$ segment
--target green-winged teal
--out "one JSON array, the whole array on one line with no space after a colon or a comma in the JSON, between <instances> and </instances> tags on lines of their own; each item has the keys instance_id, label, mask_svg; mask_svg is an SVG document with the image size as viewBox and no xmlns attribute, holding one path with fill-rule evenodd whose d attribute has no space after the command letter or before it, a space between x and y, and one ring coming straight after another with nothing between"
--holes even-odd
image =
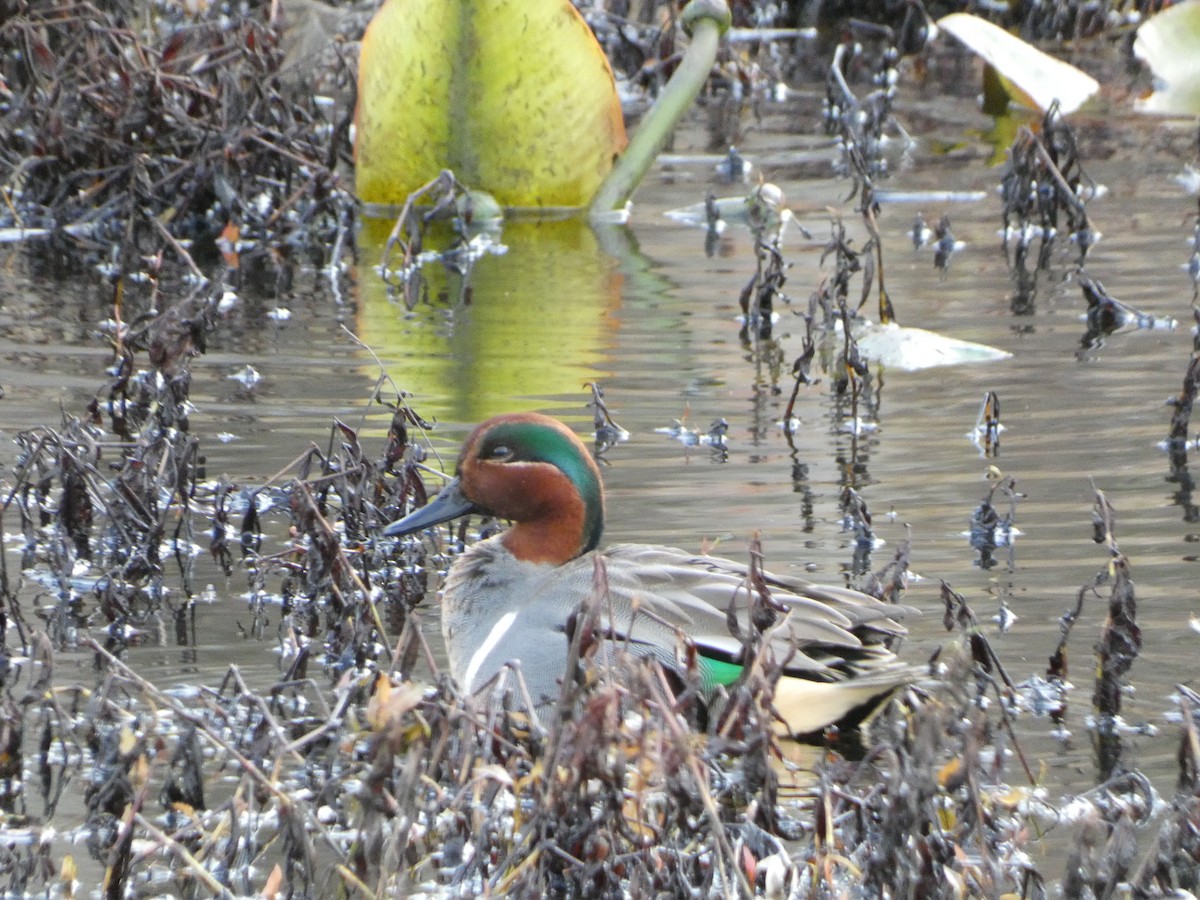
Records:
<instances>
[{"instance_id":1,"label":"green-winged teal","mask_svg":"<svg viewBox=\"0 0 1200 900\"><path fill-rule=\"evenodd\" d=\"M470 546L450 567L442 597L442 624L452 676L463 691L476 694L487 689L507 664L518 663L535 704L557 699L569 658L568 624L576 611L595 591L596 555L603 561L609 594L604 603L602 634L678 673L687 658L697 662L702 686L709 693L733 682L741 671L743 644L731 633L727 613L731 604L745 612L750 602L747 565L657 545L621 544L598 550L604 522L604 496L599 470L583 442L561 422L540 414L524 413L499 416L480 424L468 438L457 462L457 474L429 504L385 528L385 535L404 535L470 513L485 513L513 521L505 532ZM787 611L784 627L777 632L777 659L786 661L774 700L788 732L802 736L842 721L858 722L903 685L917 678L920 670L902 663L886 645L889 639L905 632L893 619L906 611L856 591L765 574L774 601Z\"/></svg>"}]
</instances>

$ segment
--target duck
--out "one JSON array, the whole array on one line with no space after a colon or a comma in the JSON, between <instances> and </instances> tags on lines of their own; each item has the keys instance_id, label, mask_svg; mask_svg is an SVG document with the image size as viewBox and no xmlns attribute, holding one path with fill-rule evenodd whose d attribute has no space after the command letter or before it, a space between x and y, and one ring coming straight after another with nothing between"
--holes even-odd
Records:
<instances>
[{"instance_id":1,"label":"duck","mask_svg":"<svg viewBox=\"0 0 1200 900\"><path fill-rule=\"evenodd\" d=\"M518 668L537 713L554 707L570 662L570 637L579 610L596 592L598 564L603 567L606 590L601 638L658 661L684 684L690 668L706 701L718 702L746 665L744 642L731 631L731 615L748 625L752 597L749 565L660 545L621 543L600 549L605 521L605 497L599 468L582 440L563 422L537 412L498 415L476 426L461 448L454 477L425 505L383 528L385 537L407 536L473 513L510 521L508 529L468 546L450 565L441 589L441 625L452 679L463 693L480 698L495 688L506 669ZM889 646L906 631L896 620L911 610L845 587L816 584L805 579L762 573L782 623L770 630L773 652L783 670L775 690L776 733L797 738L820 737L829 726L860 726L901 688L920 678L920 668L904 664Z\"/></svg>"}]
</instances>

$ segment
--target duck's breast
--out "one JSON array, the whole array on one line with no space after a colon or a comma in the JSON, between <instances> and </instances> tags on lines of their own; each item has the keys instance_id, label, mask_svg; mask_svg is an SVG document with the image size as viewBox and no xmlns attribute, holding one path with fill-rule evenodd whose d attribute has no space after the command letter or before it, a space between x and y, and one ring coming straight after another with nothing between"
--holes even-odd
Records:
<instances>
[{"instance_id":1,"label":"duck's breast","mask_svg":"<svg viewBox=\"0 0 1200 900\"><path fill-rule=\"evenodd\" d=\"M562 567L521 561L508 552L496 537L470 547L451 567L442 596L442 628L453 678L463 691L472 694L488 688L504 666L517 663L535 703L558 697L559 681L566 669L568 648L566 623L587 593L591 581L580 576L580 559Z\"/></svg>"}]
</instances>

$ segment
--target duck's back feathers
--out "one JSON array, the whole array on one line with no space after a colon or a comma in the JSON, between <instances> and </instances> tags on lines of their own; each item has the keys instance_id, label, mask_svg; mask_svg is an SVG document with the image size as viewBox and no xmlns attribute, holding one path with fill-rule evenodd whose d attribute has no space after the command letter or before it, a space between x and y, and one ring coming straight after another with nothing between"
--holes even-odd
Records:
<instances>
[{"instance_id":1,"label":"duck's back feathers","mask_svg":"<svg viewBox=\"0 0 1200 900\"><path fill-rule=\"evenodd\" d=\"M731 561L656 545L620 544L608 548L603 554L609 587L614 631L618 634L651 641L678 643L677 629L704 654L719 661L740 663L744 646L731 628L731 617L741 635L749 632L753 595L748 566ZM887 604L850 589L811 584L807 581L764 573L763 580L784 621L775 640L776 659L785 666L785 674L815 680L835 682L857 677L865 670L904 669L885 644L906 632L894 619L910 611L906 608Z\"/></svg>"}]
</instances>

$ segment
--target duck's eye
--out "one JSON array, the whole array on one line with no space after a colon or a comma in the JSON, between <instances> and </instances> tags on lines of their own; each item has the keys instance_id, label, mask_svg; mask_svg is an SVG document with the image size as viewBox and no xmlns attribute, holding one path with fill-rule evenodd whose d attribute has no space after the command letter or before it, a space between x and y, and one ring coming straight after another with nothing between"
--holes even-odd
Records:
<instances>
[{"instance_id":1,"label":"duck's eye","mask_svg":"<svg viewBox=\"0 0 1200 900\"><path fill-rule=\"evenodd\" d=\"M491 459L498 461L507 461L513 457L513 452L507 445L497 445L491 449Z\"/></svg>"}]
</instances>

